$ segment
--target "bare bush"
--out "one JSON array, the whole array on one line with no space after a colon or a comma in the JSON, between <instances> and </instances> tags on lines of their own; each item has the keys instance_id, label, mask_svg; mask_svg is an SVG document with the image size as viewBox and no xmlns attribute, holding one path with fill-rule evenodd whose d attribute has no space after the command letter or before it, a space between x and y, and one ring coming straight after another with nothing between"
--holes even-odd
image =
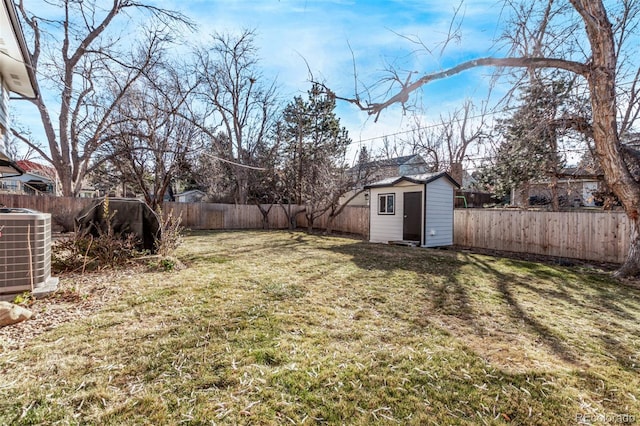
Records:
<instances>
[{"instance_id":1,"label":"bare bush","mask_svg":"<svg viewBox=\"0 0 640 426\"><path fill-rule=\"evenodd\" d=\"M183 240L184 227L182 225L182 215L175 216L172 209L167 215L163 215L160 209L158 211L158 216L160 219L160 235L155 242L156 253L162 258L168 257L172 255L178 247L182 244Z\"/></svg>"}]
</instances>

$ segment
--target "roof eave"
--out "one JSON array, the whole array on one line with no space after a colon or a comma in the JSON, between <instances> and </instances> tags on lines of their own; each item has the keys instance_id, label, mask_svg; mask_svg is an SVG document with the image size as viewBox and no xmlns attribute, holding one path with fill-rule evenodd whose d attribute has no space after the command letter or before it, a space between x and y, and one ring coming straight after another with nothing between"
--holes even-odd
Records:
<instances>
[{"instance_id":1,"label":"roof eave","mask_svg":"<svg viewBox=\"0 0 640 426\"><path fill-rule=\"evenodd\" d=\"M39 95L37 88L38 87L33 65L31 61L31 56L29 52L22 28L18 16L15 6L12 0L4 0L9 20L19 48L22 56L22 61L29 79L30 86L30 90L17 91L16 89L11 90L25 99L37 99Z\"/></svg>"},{"instance_id":2,"label":"roof eave","mask_svg":"<svg viewBox=\"0 0 640 426\"><path fill-rule=\"evenodd\" d=\"M460 189L460 184L455 181L447 172L443 172L434 175L426 179L416 179L409 176L401 176L394 180L386 183L374 183L364 186L365 189L378 188L389 187L394 186L400 182L405 181L416 184L427 184L432 182L442 177L447 178L456 188Z\"/></svg>"},{"instance_id":3,"label":"roof eave","mask_svg":"<svg viewBox=\"0 0 640 426\"><path fill-rule=\"evenodd\" d=\"M3 178L20 176L25 173L15 162L11 160L0 152L0 179Z\"/></svg>"}]
</instances>

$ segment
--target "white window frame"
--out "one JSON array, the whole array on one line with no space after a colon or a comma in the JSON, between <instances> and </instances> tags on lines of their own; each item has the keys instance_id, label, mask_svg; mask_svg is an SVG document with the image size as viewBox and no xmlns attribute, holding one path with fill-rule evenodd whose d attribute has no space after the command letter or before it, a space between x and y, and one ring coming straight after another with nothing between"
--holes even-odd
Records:
<instances>
[{"instance_id":1,"label":"white window frame","mask_svg":"<svg viewBox=\"0 0 640 426\"><path fill-rule=\"evenodd\" d=\"M382 194L378 194L378 215L395 215L395 193L384 193ZM388 209L389 203L389 199L391 199L391 210Z\"/></svg>"}]
</instances>

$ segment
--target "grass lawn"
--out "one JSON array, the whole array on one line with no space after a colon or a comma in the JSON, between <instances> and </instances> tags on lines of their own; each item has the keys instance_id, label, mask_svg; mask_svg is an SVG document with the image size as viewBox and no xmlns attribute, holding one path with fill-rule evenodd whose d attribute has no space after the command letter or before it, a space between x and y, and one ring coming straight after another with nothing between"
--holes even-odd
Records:
<instances>
[{"instance_id":1,"label":"grass lawn","mask_svg":"<svg viewBox=\"0 0 640 426\"><path fill-rule=\"evenodd\" d=\"M142 272L122 279L123 296L86 318L73 321L37 337L25 349L0 352L0 424L316 424L561 424L640 423L640 289L615 282L605 273L470 254L370 244L350 239L284 232L198 232L189 235L177 256L189 267L173 272Z\"/></svg>"}]
</instances>

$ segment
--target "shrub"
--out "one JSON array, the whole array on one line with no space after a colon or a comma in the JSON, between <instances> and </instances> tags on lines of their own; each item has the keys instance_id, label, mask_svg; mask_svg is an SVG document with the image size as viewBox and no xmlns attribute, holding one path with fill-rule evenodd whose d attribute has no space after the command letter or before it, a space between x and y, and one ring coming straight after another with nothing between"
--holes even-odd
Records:
<instances>
[{"instance_id":1,"label":"shrub","mask_svg":"<svg viewBox=\"0 0 640 426\"><path fill-rule=\"evenodd\" d=\"M181 244L182 244L183 240L184 227L182 227L182 215L175 216L172 209L167 215L164 215L160 207L158 207L157 215L158 215L160 223L160 234L155 243L156 253L162 258L170 257Z\"/></svg>"},{"instance_id":2,"label":"shrub","mask_svg":"<svg viewBox=\"0 0 640 426\"><path fill-rule=\"evenodd\" d=\"M52 252L52 267L55 272L98 270L108 268L114 268L120 265L126 264L132 259L146 254L137 248L139 241L133 234L121 235L115 233L111 224L116 211L109 213L109 203L106 199L104 205L104 215L107 219L105 229L97 228L97 236L92 235L89 231L79 232L70 237L57 241Z\"/></svg>"}]
</instances>

